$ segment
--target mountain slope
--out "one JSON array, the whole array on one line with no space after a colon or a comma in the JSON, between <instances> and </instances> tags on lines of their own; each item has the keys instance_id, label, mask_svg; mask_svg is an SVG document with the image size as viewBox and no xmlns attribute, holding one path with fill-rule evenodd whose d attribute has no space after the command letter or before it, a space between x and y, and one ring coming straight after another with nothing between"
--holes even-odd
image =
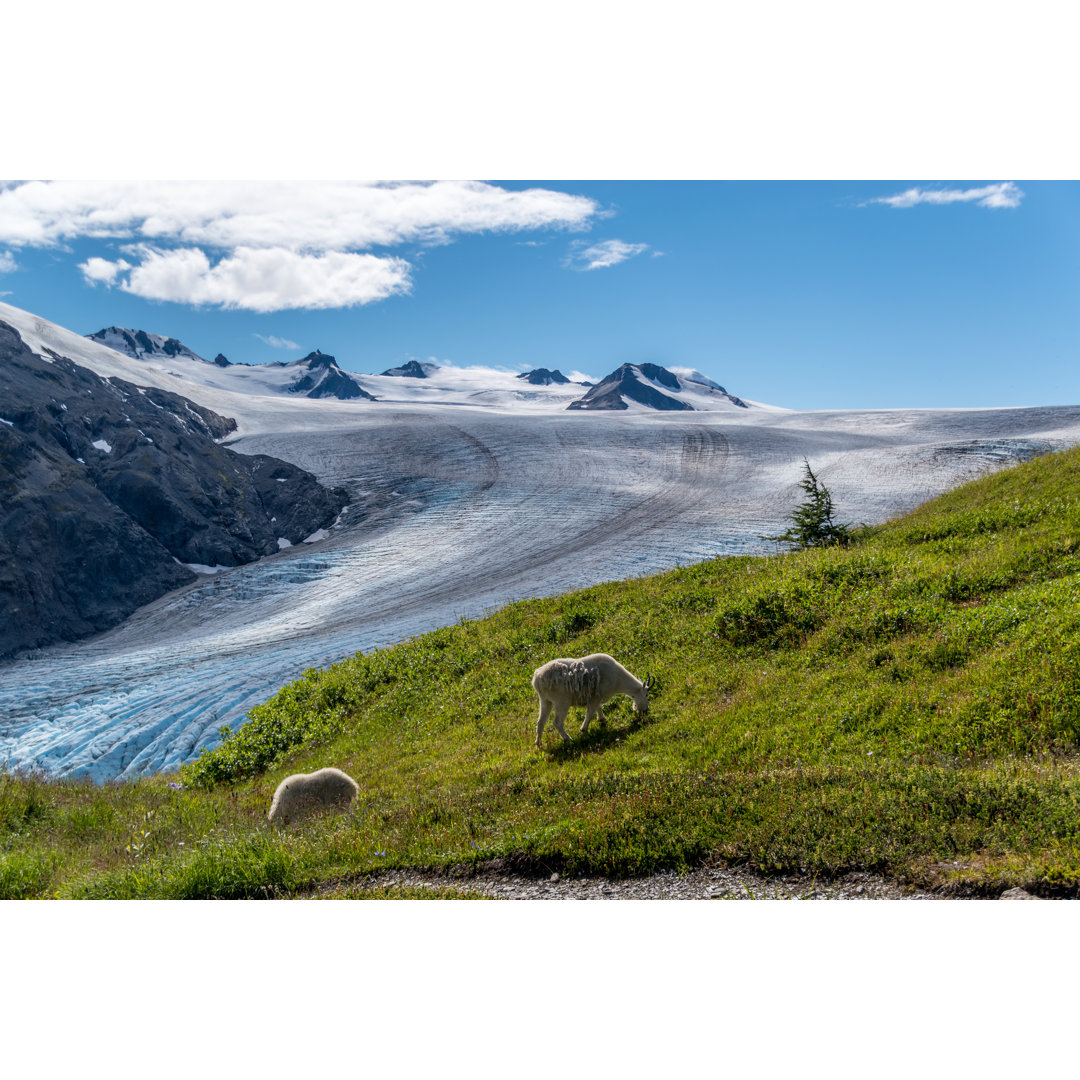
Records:
<instances>
[{"instance_id":1,"label":"mountain slope","mask_svg":"<svg viewBox=\"0 0 1080 1080\"><path fill-rule=\"evenodd\" d=\"M61 640L73 640L116 624L137 608L196 576L184 563L208 567L240 565L276 551L332 523L344 505L344 495L324 489L310 473L273 457L240 455L216 443L236 428L235 422L164 390L138 387L121 379L106 380L58 355L44 359L32 353L13 327L0 323L0 655Z\"/></svg>"},{"instance_id":2,"label":"mountain slope","mask_svg":"<svg viewBox=\"0 0 1080 1080\"><path fill-rule=\"evenodd\" d=\"M664 867L747 865L768 876L801 873L803 881L869 870L937 895L997 896L1017 885L1045 898L1080 896L1080 604L1080 450L1000 471L861 536L853 546L762 558L717 559L547 599L530 600L305 674L252 712L252 721L180 774L142 779L131 785L47 784L37 778L12 778L0 791L0 834L7 895L184 898L335 895L347 887L364 896L368 875L419 867L636 877ZM607 723L579 736L580 709L572 715L567 746L550 736L540 753L530 747L537 703L528 676L546 658L609 650L636 674L657 676L648 717L633 714L624 698L611 702ZM315 819L301 830L266 829L265 814L275 787L285 775L335 764L356 778L362 792L348 815ZM142 836L137 858L116 836Z\"/></svg>"}]
</instances>

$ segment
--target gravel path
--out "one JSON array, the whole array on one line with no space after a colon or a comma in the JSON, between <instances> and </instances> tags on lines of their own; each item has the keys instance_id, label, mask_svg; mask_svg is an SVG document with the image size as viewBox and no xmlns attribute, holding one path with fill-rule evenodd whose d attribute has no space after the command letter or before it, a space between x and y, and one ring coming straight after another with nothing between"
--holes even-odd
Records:
<instances>
[{"instance_id":1,"label":"gravel path","mask_svg":"<svg viewBox=\"0 0 1080 1080\"><path fill-rule=\"evenodd\" d=\"M350 896L359 890L402 887L452 888L487 898L517 900L610 900L625 899L648 900L765 899L794 900L821 899L851 900L882 899L926 900L941 898L927 893L903 891L895 882L869 872L854 872L826 883L807 877L783 877L767 879L746 869L704 867L682 874L670 870L641 878L615 881L602 878L568 878L555 874L548 879L537 879L500 871L481 871L475 875L459 876L411 870L393 871L369 875L344 887ZM344 890L341 882L318 891L316 898L333 898Z\"/></svg>"}]
</instances>

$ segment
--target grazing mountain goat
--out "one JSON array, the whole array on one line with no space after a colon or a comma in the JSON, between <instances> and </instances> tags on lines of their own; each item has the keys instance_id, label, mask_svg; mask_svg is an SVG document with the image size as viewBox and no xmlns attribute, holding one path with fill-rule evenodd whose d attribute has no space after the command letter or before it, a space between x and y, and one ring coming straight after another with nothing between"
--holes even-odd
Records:
<instances>
[{"instance_id":1,"label":"grazing mountain goat","mask_svg":"<svg viewBox=\"0 0 1080 1080\"><path fill-rule=\"evenodd\" d=\"M352 778L336 768L324 768L308 774L295 774L286 778L276 789L268 815L268 821L288 825L310 815L328 809L347 809L358 793L358 786Z\"/></svg>"},{"instance_id":2,"label":"grazing mountain goat","mask_svg":"<svg viewBox=\"0 0 1080 1080\"><path fill-rule=\"evenodd\" d=\"M552 719L554 728L564 741L571 741L564 728L564 721L570 707L584 707L587 711L579 733L584 736L594 715L603 723L602 705L616 695L625 694L631 697L634 711L644 716L648 711L648 694L652 679L641 682L608 654L591 654L582 658L561 658L552 660L535 670L531 681L540 701L539 717L536 726L536 746L540 748L543 732L549 715L554 711Z\"/></svg>"}]
</instances>

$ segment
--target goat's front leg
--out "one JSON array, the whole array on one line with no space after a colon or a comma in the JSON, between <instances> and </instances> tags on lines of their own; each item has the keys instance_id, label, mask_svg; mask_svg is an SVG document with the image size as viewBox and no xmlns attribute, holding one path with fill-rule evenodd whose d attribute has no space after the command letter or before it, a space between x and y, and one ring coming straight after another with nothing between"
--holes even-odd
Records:
<instances>
[{"instance_id":1,"label":"goat's front leg","mask_svg":"<svg viewBox=\"0 0 1080 1080\"><path fill-rule=\"evenodd\" d=\"M552 702L541 697L539 714L536 726L536 735L535 744L538 748L542 746L542 737L544 729L552 708Z\"/></svg>"}]
</instances>

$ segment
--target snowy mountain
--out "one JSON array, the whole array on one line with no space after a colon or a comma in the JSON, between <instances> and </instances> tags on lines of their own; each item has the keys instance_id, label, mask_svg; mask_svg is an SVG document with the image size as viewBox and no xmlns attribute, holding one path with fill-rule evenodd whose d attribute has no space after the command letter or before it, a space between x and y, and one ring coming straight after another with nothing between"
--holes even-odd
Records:
<instances>
[{"instance_id":1,"label":"snowy mountain","mask_svg":"<svg viewBox=\"0 0 1080 1080\"><path fill-rule=\"evenodd\" d=\"M274 385L277 392L296 394L312 398L362 399L375 400L355 378L337 365L335 357L316 350L301 359L289 362L273 362L261 365L233 365L220 352L210 363L176 339L132 329L112 326L86 336L91 340L134 360L156 362L164 369L178 359L223 368L231 368L230 379L239 388L247 378L252 393L265 393L270 385ZM200 382L198 369L187 368L187 375L194 374Z\"/></svg>"},{"instance_id":2,"label":"snowy mountain","mask_svg":"<svg viewBox=\"0 0 1080 1080\"><path fill-rule=\"evenodd\" d=\"M211 363L173 339L112 326L86 338L0 301L0 318L15 327L34 351L56 350L105 377L117 376L143 386L152 385L183 396L236 419L242 434L261 428L264 423L274 423L275 408L267 398L281 397L317 399L323 416L336 400L348 403L350 417L359 403L367 409L402 405L461 406L522 412L557 412L569 409L593 411L688 411L781 410L732 396L710 379L691 369L626 364L595 386L587 376L543 368L522 372L480 365L462 366L413 360L378 374L357 374L343 370L332 356L317 350L299 360L252 365L229 363L221 354Z\"/></svg>"},{"instance_id":3,"label":"snowy mountain","mask_svg":"<svg viewBox=\"0 0 1080 1080\"><path fill-rule=\"evenodd\" d=\"M679 374L660 366L648 363L637 365L626 363L593 386L584 396L568 405L569 410L625 410L637 408L666 411L689 411L718 408L729 405L745 409L749 407L745 401L727 393L723 387L694 370L680 369Z\"/></svg>"}]
</instances>

